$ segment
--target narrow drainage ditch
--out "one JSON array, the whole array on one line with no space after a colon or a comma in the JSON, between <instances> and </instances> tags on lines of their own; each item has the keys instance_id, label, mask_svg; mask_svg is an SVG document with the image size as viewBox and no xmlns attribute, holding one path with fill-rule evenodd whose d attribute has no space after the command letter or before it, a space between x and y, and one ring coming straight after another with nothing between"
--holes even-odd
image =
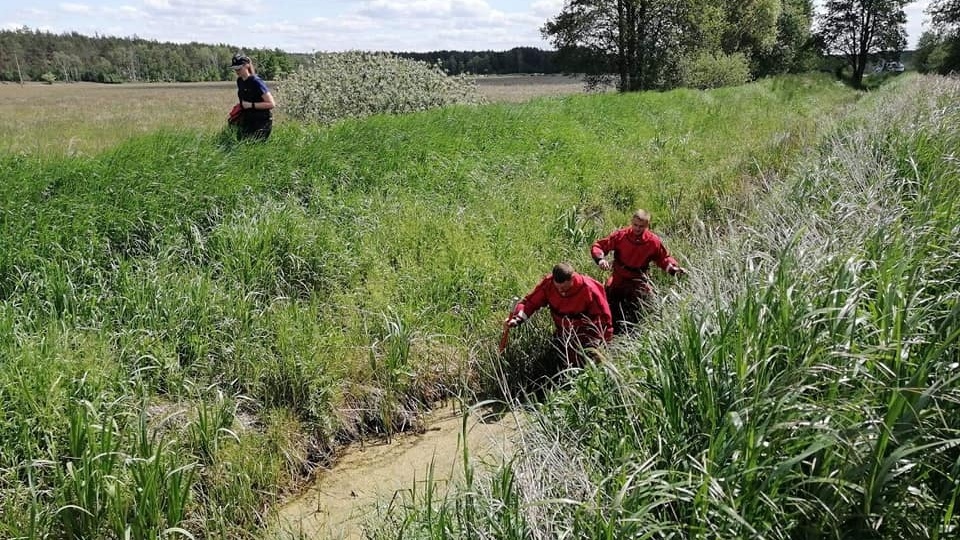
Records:
<instances>
[{"instance_id":1,"label":"narrow drainage ditch","mask_svg":"<svg viewBox=\"0 0 960 540\"><path fill-rule=\"evenodd\" d=\"M350 446L331 469L319 473L313 485L301 495L287 502L274 514L271 538L292 539L362 539L365 517L372 512L378 502L387 503L404 490L416 489L418 494L423 493L432 466L432 486L442 493L451 482L457 482L463 479L463 450L461 443L464 426L464 418L458 406L448 403L426 414L424 432L396 435L389 441L371 441ZM471 410L466 420L467 441L471 463L491 462L498 463L512 448L511 440L517 429L517 418L511 414L497 416Z\"/></svg>"}]
</instances>

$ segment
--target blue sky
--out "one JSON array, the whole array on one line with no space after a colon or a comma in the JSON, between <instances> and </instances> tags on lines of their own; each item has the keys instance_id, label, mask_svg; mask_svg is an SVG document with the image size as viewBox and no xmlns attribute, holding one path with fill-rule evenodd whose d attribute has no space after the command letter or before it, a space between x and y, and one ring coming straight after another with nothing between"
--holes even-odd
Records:
<instances>
[{"instance_id":1,"label":"blue sky","mask_svg":"<svg viewBox=\"0 0 960 540\"><path fill-rule=\"evenodd\" d=\"M403 51L460 50L506 50L516 46L551 47L540 36L539 29L545 21L560 11L564 0L245 0L101 0L95 1L73 0L0 0L0 29L16 29L24 26L56 33L74 31L87 35L95 34L178 42L222 43L245 47L279 48L291 52L338 51L354 49ZM930 0L912 2L907 8L909 41L912 48L920 34L925 17L923 11Z\"/></svg>"}]
</instances>

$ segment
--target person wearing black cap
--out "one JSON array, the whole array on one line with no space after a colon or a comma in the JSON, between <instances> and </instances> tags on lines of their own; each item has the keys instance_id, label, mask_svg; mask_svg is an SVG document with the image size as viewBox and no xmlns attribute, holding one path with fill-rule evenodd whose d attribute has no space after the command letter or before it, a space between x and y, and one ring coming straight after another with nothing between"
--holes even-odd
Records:
<instances>
[{"instance_id":1,"label":"person wearing black cap","mask_svg":"<svg viewBox=\"0 0 960 540\"><path fill-rule=\"evenodd\" d=\"M236 72L239 103L242 112L238 125L239 129L238 138L243 139L266 140L270 135L272 128L272 110L275 106L274 98L263 80L256 75L253 64L250 58L238 53L232 57L231 68Z\"/></svg>"}]
</instances>

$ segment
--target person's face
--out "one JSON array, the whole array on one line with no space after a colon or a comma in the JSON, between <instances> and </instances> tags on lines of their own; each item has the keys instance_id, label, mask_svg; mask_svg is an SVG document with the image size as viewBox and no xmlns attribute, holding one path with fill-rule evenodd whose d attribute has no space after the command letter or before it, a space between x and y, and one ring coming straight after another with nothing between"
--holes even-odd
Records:
<instances>
[{"instance_id":1,"label":"person's face","mask_svg":"<svg viewBox=\"0 0 960 540\"><path fill-rule=\"evenodd\" d=\"M558 282L555 280L552 282L560 294L563 295L567 294L572 287L573 283L573 279L569 279L563 282Z\"/></svg>"},{"instance_id":2,"label":"person's face","mask_svg":"<svg viewBox=\"0 0 960 540\"><path fill-rule=\"evenodd\" d=\"M243 77L246 75L249 64L246 64L234 69L235 73L237 77Z\"/></svg>"},{"instance_id":3,"label":"person's face","mask_svg":"<svg viewBox=\"0 0 960 540\"><path fill-rule=\"evenodd\" d=\"M638 236L642 235L644 231L649 228L649 221L639 218L635 217L631 221L631 229L634 234Z\"/></svg>"}]
</instances>

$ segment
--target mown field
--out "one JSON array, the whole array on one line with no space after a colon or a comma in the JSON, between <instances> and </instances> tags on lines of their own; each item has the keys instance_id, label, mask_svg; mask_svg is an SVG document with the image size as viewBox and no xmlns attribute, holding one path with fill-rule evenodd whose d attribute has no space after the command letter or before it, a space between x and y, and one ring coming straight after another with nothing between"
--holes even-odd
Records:
<instances>
[{"instance_id":1,"label":"mown field","mask_svg":"<svg viewBox=\"0 0 960 540\"><path fill-rule=\"evenodd\" d=\"M543 353L547 316L520 332L505 359L495 357L495 340L512 296L525 293L555 262L566 259L593 275L587 246L643 206L654 213L654 227L696 277L676 286L661 280L666 315L635 343L619 342L602 368L587 370L541 409L543 431L521 460L472 492L438 501L428 513L415 498L406 514L376 528L381 536L539 538L697 537L836 537L873 531L880 536L953 527L954 476L956 387L943 358L956 358L953 196L928 204L927 179L950 168L955 88L907 77L868 99L825 78L794 77L711 91L565 96L346 122L325 128L280 121L266 145L224 144L214 112L162 121L143 101L110 103L123 138L108 134L79 151L50 152L43 141L65 130L56 117L22 129L24 147L2 149L0 196L0 399L0 537L258 537L269 508L352 439L411 427L427 402L448 394L503 398L496 372L508 391L527 363ZM903 125L875 121L884 109L902 111ZM863 166L845 189L827 181ZM906 271L939 256L933 274ZM956 193L936 177L930 195ZM913 230L920 217L940 220ZM870 155L888 164L874 171ZM137 136L136 125L156 125Z\"/></svg>"},{"instance_id":2,"label":"mown field","mask_svg":"<svg viewBox=\"0 0 960 540\"><path fill-rule=\"evenodd\" d=\"M236 100L236 86L232 81L216 83L171 83L106 85L90 83L56 84L29 83L23 86L11 83L0 83L0 98L7 106L0 122L0 129L9 135L0 142L0 152L67 155L94 154L134 137L164 129L168 130L209 131L220 129L230 108ZM480 77L476 79L479 92L489 102L519 102L538 97L567 95L583 92L583 83L575 77L545 75L541 76L500 76ZM285 120L282 107L276 110L278 121ZM279 84L271 81L271 89L277 92Z\"/></svg>"}]
</instances>

